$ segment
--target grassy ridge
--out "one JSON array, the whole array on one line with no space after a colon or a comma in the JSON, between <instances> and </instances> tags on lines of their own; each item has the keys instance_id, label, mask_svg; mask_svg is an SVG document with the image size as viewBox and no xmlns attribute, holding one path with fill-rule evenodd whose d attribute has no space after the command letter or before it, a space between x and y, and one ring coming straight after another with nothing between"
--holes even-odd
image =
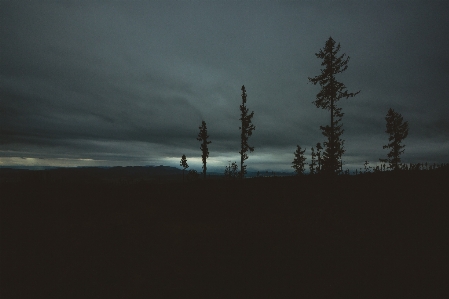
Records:
<instances>
[{"instance_id":1,"label":"grassy ridge","mask_svg":"<svg viewBox=\"0 0 449 299\"><path fill-rule=\"evenodd\" d=\"M128 185L106 183L52 184L5 184L1 186L1 292L3 298L70 297L157 298L197 296L218 298L283 297L302 296L309 297L435 297L447 288L441 271L447 271L442 262L447 253L449 181L448 176L432 171L396 175L389 173L351 177L323 178L318 177L249 179L242 182L217 180L182 183L172 182L159 184L144 182Z\"/></svg>"}]
</instances>

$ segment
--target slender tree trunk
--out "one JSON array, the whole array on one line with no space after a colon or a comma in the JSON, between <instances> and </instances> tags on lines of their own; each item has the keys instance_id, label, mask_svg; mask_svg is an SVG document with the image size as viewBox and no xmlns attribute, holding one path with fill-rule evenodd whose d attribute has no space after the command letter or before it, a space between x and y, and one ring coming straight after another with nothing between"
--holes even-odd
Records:
<instances>
[{"instance_id":1,"label":"slender tree trunk","mask_svg":"<svg viewBox=\"0 0 449 299\"><path fill-rule=\"evenodd\" d=\"M207 162L205 158L204 160L203 169L203 178L206 179L206 168L207 170L206 166ZM204 140L203 143L204 149L207 145L207 144Z\"/></svg>"},{"instance_id":2,"label":"slender tree trunk","mask_svg":"<svg viewBox=\"0 0 449 299\"><path fill-rule=\"evenodd\" d=\"M399 170L399 166L398 162L399 158L398 159L399 155L398 151L395 147L394 152L394 159L393 157L394 165L394 169L395 171Z\"/></svg>"},{"instance_id":3,"label":"slender tree trunk","mask_svg":"<svg viewBox=\"0 0 449 299\"><path fill-rule=\"evenodd\" d=\"M336 164L335 157L334 136L334 121L333 123L334 116L333 112L334 110L334 106L333 81L333 70L331 73L330 83L331 93L331 125L330 146L330 163L327 164L331 166L331 171L334 172L335 170L334 168ZM333 54L331 50L331 54L330 65L332 71L332 67L333 67L332 63L333 59Z\"/></svg>"},{"instance_id":4,"label":"slender tree trunk","mask_svg":"<svg viewBox=\"0 0 449 299\"><path fill-rule=\"evenodd\" d=\"M332 170L333 170L334 162L334 132L333 113L334 107L333 100L333 96L331 99L331 126L330 145L330 163L327 164L330 165Z\"/></svg>"},{"instance_id":5,"label":"slender tree trunk","mask_svg":"<svg viewBox=\"0 0 449 299\"><path fill-rule=\"evenodd\" d=\"M243 167L244 159L243 155L244 155L243 149L244 145L244 140L243 142L244 136L244 126L243 121L244 123L243 117L242 115L242 124L241 141L241 159L240 176L242 180L244 176L244 171Z\"/></svg>"}]
</instances>

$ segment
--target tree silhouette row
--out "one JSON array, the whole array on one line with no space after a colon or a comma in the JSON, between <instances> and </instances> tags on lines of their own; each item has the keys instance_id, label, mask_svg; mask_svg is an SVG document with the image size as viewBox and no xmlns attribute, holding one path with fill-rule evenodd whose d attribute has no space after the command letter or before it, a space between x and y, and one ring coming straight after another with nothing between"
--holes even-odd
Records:
<instances>
[{"instance_id":1,"label":"tree silhouette row","mask_svg":"<svg viewBox=\"0 0 449 299\"><path fill-rule=\"evenodd\" d=\"M346 173L350 171L343 172L343 155L345 151L344 145L345 141L342 137L344 132L342 119L344 115L342 108L337 105L342 98L352 98L359 94L360 90L356 92L348 92L346 85L337 79L337 75L347 70L350 57L344 53L340 54L341 45L329 37L324 46L315 56L322 60L320 74L313 77L308 77L308 81L314 85L320 85L320 90L316 95L316 99L312 102L316 107L330 111L330 123L319 127L326 139L323 144L317 143L315 147L311 147L311 162L308 166L310 174L320 174L333 175ZM379 159L383 163L378 170L385 170L385 163L389 164L388 169L397 171L405 168L401 163L400 155L404 153L405 144L401 144L408 134L408 122L403 120L402 115L390 108L386 116L386 131L389 135L388 144L382 147L390 150L386 159ZM236 161L225 168L225 176L229 178L244 178L247 171L247 166L245 162L248 158L248 152L253 152L255 147L248 144L248 140L255 128L252 122L254 111L250 113L246 106L247 96L244 84L241 91L240 119L241 123L240 146L240 172ZM197 139L201 142L203 178L206 178L207 162L209 155L208 146L211 142L207 133L206 123L203 119ZM305 155L306 149L297 144L292 165L297 175L305 174L306 169L306 159ZM180 163L184 170L188 167L184 154ZM366 160L364 165L365 171L371 168ZM195 172L191 170L189 174Z\"/></svg>"}]
</instances>

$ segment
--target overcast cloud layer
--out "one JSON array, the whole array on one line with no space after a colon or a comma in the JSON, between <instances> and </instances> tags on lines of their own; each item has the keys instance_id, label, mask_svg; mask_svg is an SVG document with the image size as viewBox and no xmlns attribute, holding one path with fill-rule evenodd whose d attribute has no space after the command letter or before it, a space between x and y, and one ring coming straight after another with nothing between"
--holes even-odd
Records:
<instances>
[{"instance_id":1,"label":"overcast cloud layer","mask_svg":"<svg viewBox=\"0 0 449 299\"><path fill-rule=\"evenodd\" d=\"M320 88L309 83L307 78L320 74L321 61L314 56L330 36L341 44L341 52L350 56L349 69L338 77L351 92L362 90L355 98L342 100L345 145L344 168L360 167L365 160L374 163L388 154L382 147L389 140L385 130L385 115L390 107L402 114L410 127L403 162L449 162L449 27L447 23L448 1L440 1L129 1L1 1L0 7L0 165L162 165L178 166L182 154L186 154L191 168L201 170L199 143L196 139L202 119L206 121L211 142L208 169L222 171L229 160L238 161L240 88L244 83L248 94L247 107L255 113L253 120L256 129L248 142L256 148L247 161L248 170L290 170L296 145L308 149L324 139L318 126L329 123L329 112L316 108L312 103Z\"/></svg>"}]
</instances>

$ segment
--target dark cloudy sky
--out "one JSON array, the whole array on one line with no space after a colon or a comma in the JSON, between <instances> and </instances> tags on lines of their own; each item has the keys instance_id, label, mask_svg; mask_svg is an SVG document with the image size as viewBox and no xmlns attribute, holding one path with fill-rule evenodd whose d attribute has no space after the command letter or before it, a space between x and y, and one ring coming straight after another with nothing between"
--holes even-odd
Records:
<instances>
[{"instance_id":1,"label":"dark cloudy sky","mask_svg":"<svg viewBox=\"0 0 449 299\"><path fill-rule=\"evenodd\" d=\"M292 171L291 164L297 143L307 149L324 140L318 126L328 124L329 112L316 108L312 103L320 88L309 83L307 78L320 74L321 61L314 56L330 36L341 44L341 52L350 56L349 69L338 77L353 92L362 90L357 97L339 101L344 113L345 168L361 167L365 159L373 163L388 153L381 147L389 141L385 129L385 115L390 107L404 116L410 127L403 158L405 162L449 162L449 27L448 23L449 1L147 1L17 1L0 1L0 165L162 165L178 166L181 155L186 154L191 168L200 170L200 151L197 137L201 120L206 120L211 142L209 162L210 170L222 171L229 160L238 161L240 87L245 84L248 95L247 107L255 113L253 120L256 129L248 142L256 148L247 161L248 170Z\"/></svg>"}]
</instances>

